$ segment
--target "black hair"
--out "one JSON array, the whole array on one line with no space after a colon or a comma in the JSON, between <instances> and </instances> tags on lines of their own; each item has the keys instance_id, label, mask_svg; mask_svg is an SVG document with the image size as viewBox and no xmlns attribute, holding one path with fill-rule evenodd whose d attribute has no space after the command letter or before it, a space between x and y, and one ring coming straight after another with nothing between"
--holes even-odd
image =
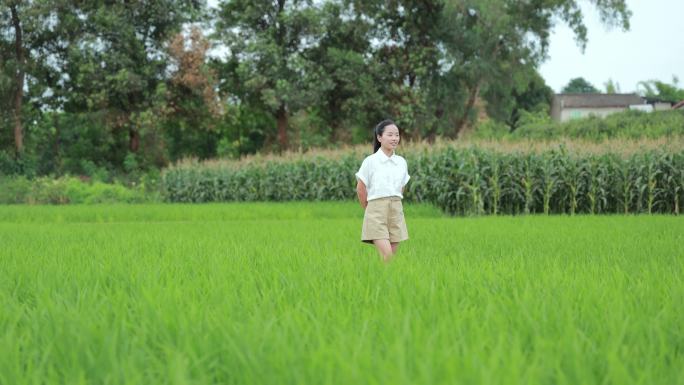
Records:
<instances>
[{"instance_id":1,"label":"black hair","mask_svg":"<svg viewBox=\"0 0 684 385\"><path fill-rule=\"evenodd\" d=\"M373 153L377 152L380 148L382 144L378 141L377 137L382 135L384 133L385 127L391 125L395 125L395 124L392 120L388 119L386 119L377 124L374 130L373 143Z\"/></svg>"}]
</instances>

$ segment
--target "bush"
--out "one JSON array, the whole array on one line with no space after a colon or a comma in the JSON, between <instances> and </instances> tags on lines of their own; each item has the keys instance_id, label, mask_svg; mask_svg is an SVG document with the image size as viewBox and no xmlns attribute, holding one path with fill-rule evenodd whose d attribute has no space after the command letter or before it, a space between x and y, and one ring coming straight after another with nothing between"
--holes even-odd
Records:
<instances>
[{"instance_id":1,"label":"bush","mask_svg":"<svg viewBox=\"0 0 684 385\"><path fill-rule=\"evenodd\" d=\"M14 204L25 203L26 196L29 196L32 189L32 183L25 176L20 176L16 177L12 177L0 178L0 203L7 204Z\"/></svg>"},{"instance_id":2,"label":"bush","mask_svg":"<svg viewBox=\"0 0 684 385\"><path fill-rule=\"evenodd\" d=\"M471 133L470 132L469 138L475 139L479 139L490 140L505 137L509 134L510 130L508 126L505 124L492 119L490 119L477 125L476 129Z\"/></svg>"},{"instance_id":3,"label":"bush","mask_svg":"<svg viewBox=\"0 0 684 385\"><path fill-rule=\"evenodd\" d=\"M58 178L43 177L32 180L19 176L0 180L0 204L84 204L107 203L141 203L155 200L156 195L140 189L130 189L118 183L110 184L97 181L90 183L69 176Z\"/></svg>"},{"instance_id":4,"label":"bush","mask_svg":"<svg viewBox=\"0 0 684 385\"><path fill-rule=\"evenodd\" d=\"M21 175L31 178L35 176L38 172L38 161L35 155L26 152L20 159L16 159L13 152L5 151L0 150L0 177L4 175L6 176Z\"/></svg>"},{"instance_id":5,"label":"bush","mask_svg":"<svg viewBox=\"0 0 684 385\"><path fill-rule=\"evenodd\" d=\"M104 182L108 182L110 179L110 174L105 167L99 167L91 160L81 160L81 166L85 174L86 175L94 180Z\"/></svg>"},{"instance_id":6,"label":"bush","mask_svg":"<svg viewBox=\"0 0 684 385\"><path fill-rule=\"evenodd\" d=\"M511 133L504 130L492 130L492 122L485 122L477 126L472 135L473 138L537 139L545 140L563 138L586 139L594 141L600 141L613 138L631 139L664 137L684 135L684 111L676 110L649 113L638 111L627 111L610 115L604 118L593 116L587 118L572 120L562 123L552 121L546 113L522 111L520 121L517 129Z\"/></svg>"},{"instance_id":7,"label":"bush","mask_svg":"<svg viewBox=\"0 0 684 385\"><path fill-rule=\"evenodd\" d=\"M145 201L142 194L118 184L107 184L99 182L95 182L89 187L87 195L79 203L91 204L100 203L140 203Z\"/></svg>"}]
</instances>

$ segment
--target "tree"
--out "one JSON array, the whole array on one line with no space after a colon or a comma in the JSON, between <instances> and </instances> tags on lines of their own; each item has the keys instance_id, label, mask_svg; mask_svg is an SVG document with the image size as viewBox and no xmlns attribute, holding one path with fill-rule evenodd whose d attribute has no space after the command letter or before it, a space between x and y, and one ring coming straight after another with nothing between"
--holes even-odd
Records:
<instances>
[{"instance_id":1,"label":"tree","mask_svg":"<svg viewBox=\"0 0 684 385\"><path fill-rule=\"evenodd\" d=\"M329 78L322 73L320 66L308 59L307 52L317 45L320 39L320 13L310 0L278 0L267 2L254 2L247 0L232 0L221 4L216 14L216 38L230 48L230 57L222 66L220 72L225 87L243 103L250 104L270 113L276 120L277 136L281 151L288 148L288 122L291 115L302 108L315 103L323 91L332 87Z\"/></svg>"},{"instance_id":2,"label":"tree","mask_svg":"<svg viewBox=\"0 0 684 385\"><path fill-rule=\"evenodd\" d=\"M370 31L372 27L368 19L362 18L360 13L347 6L347 1L329 1L322 7L321 24L322 29L319 44L308 53L309 60L319 64L331 83L330 87L324 90L315 107L330 130L330 139L333 143L352 142L355 127L372 127L382 116L383 100L378 79L378 74L367 59L367 55L371 52Z\"/></svg>"},{"instance_id":3,"label":"tree","mask_svg":"<svg viewBox=\"0 0 684 385\"><path fill-rule=\"evenodd\" d=\"M549 42L550 31L556 19L566 23L574 30L578 43L583 50L587 41L582 11L577 0L565 0L550 2L524 2L511 0L499 2L484 0L452 0L446 2L443 21L445 34L444 40L445 54L442 60L459 81L459 86L467 92L461 116L453 128L452 135L456 135L474 114L472 109L481 91L513 81L525 83L531 68L535 68L545 59ZM625 29L629 28L630 13L624 0L606 2L599 0L591 1L598 10L602 19L606 23L620 26ZM496 92L485 92L485 95L502 95ZM517 86L511 89L521 89Z\"/></svg>"},{"instance_id":4,"label":"tree","mask_svg":"<svg viewBox=\"0 0 684 385\"><path fill-rule=\"evenodd\" d=\"M548 110L552 101L553 91L545 82L541 75L534 68L530 68L527 72L521 71L517 71L508 79L503 79L497 82L492 82L488 84L483 95L487 102L487 115L499 121L504 122L512 132L518 127L521 114L525 111L530 112L540 110Z\"/></svg>"},{"instance_id":5,"label":"tree","mask_svg":"<svg viewBox=\"0 0 684 385\"><path fill-rule=\"evenodd\" d=\"M562 90L561 93L599 93L600 91L582 77L572 79Z\"/></svg>"},{"instance_id":6,"label":"tree","mask_svg":"<svg viewBox=\"0 0 684 385\"><path fill-rule=\"evenodd\" d=\"M439 68L439 37L441 25L436 21L440 20L443 10L443 0L403 0L393 1L350 1L357 14L357 18L371 21L367 38L372 44L367 55L369 70L375 74L375 81L381 96L378 112L378 119L392 116L402 129L402 136L419 139L434 127L435 117L434 108L428 102L434 78Z\"/></svg>"},{"instance_id":7,"label":"tree","mask_svg":"<svg viewBox=\"0 0 684 385\"><path fill-rule=\"evenodd\" d=\"M562 0L550 2L538 2L470 0L420 1L400 0L391 2L377 1L352 2L355 10L374 22L368 38L376 42L370 53L375 68L386 77L380 82L389 86L380 92L388 101L391 113L404 117L407 124L426 128L422 134L431 137L438 133L454 137L467 125L475 121L475 102L482 96L504 102L512 110L512 89L523 95L525 85L531 82L533 70L546 58L551 28L557 20L567 23L574 30L577 41L583 49L587 42L586 31L579 2L575 0ZM592 0L603 21L627 29L630 15L624 0L605 1Z\"/></svg>"},{"instance_id":8,"label":"tree","mask_svg":"<svg viewBox=\"0 0 684 385\"><path fill-rule=\"evenodd\" d=\"M14 150L16 158L20 158L24 151L24 120L26 94L24 90L32 85L27 81L36 69L36 65L33 54L46 33L46 29L40 22L45 13L45 6L42 2L33 1L1 0L0 5L0 65L0 90L2 90L2 109L11 120L5 124L10 123L13 132Z\"/></svg>"},{"instance_id":9,"label":"tree","mask_svg":"<svg viewBox=\"0 0 684 385\"><path fill-rule=\"evenodd\" d=\"M606 89L606 93L609 94L613 94L620 93L620 87L619 83L615 82L611 79L608 80L608 81L604 83L604 85Z\"/></svg>"},{"instance_id":10,"label":"tree","mask_svg":"<svg viewBox=\"0 0 684 385\"><path fill-rule=\"evenodd\" d=\"M164 123L165 138L169 139L170 145L168 150L172 159L195 155L204 158L215 155L215 145L217 133L217 122L224 112L223 99L219 97L217 90L218 82L216 73L209 65L207 61L207 52L210 48L210 43L198 27L193 27L188 34L178 33L171 41L168 48L170 58L174 68L167 86L167 100L164 117Z\"/></svg>"},{"instance_id":11,"label":"tree","mask_svg":"<svg viewBox=\"0 0 684 385\"><path fill-rule=\"evenodd\" d=\"M43 129L54 123L56 144L60 139L60 124L67 124L71 130L78 114L88 115L91 124L109 137L99 136L112 147L108 152L110 159L96 159L100 162L113 161L121 166L127 150L136 155L146 155L141 149L141 138L156 125L156 112L164 106L164 89L168 76L168 62L165 47L170 37L181 29L184 23L196 19L200 4L193 0L165 0L152 2L108 3L93 0L74 2L63 0L43 0L25 1L3 0L0 4L0 47L3 66L0 77L0 87L12 89L15 135L18 150L23 140L21 123L33 115L32 121L44 122ZM13 74L10 85L5 81L7 73ZM156 140L149 138L147 145L156 146ZM11 45L5 40L9 36L15 41ZM84 136L84 132L74 134Z\"/></svg>"},{"instance_id":12,"label":"tree","mask_svg":"<svg viewBox=\"0 0 684 385\"><path fill-rule=\"evenodd\" d=\"M670 84L656 80L645 81L639 82L638 86L640 94L645 97L657 99L668 102L675 103L684 100L684 89L679 88L679 79L675 76L673 76L672 84Z\"/></svg>"},{"instance_id":13,"label":"tree","mask_svg":"<svg viewBox=\"0 0 684 385\"><path fill-rule=\"evenodd\" d=\"M129 4L114 3L103 8L98 1L83 2L62 11L79 14L81 34L73 36L67 49L63 51L66 73L69 79L64 86L73 94L66 99L65 110L71 112L97 112L104 116L106 125L115 131L127 134L127 149L132 153L139 153L142 136L157 129L153 118L164 105L164 90L169 62L164 45L181 29L183 24L197 17L195 1L173 0L149 2L136 2ZM63 15L64 19L68 19L69 15Z\"/></svg>"},{"instance_id":14,"label":"tree","mask_svg":"<svg viewBox=\"0 0 684 385\"><path fill-rule=\"evenodd\" d=\"M19 6L15 1L9 4L11 15L12 24L14 31L15 47L15 63L16 67L15 72L13 112L14 114L14 133L17 157L23 152L23 131L21 119L22 108L24 93L24 82L26 61L25 54L25 49L23 41L23 30L20 17L18 10Z\"/></svg>"},{"instance_id":15,"label":"tree","mask_svg":"<svg viewBox=\"0 0 684 385\"><path fill-rule=\"evenodd\" d=\"M316 137L340 142L366 140L374 123L386 117L395 118L408 138L458 137L462 128L475 122L481 99L485 101L488 115L515 127L519 111L533 109L547 97L548 90L535 70L545 57L552 25L559 20L572 26L580 46L586 44L586 30L578 0L531 1L503 0L326 0L223 1L212 15L213 42L226 46L228 57L207 62L208 42L192 34L173 40L188 24L202 19L204 2L193 0L169 0L134 2L43 0L0 0L0 139L4 160L9 150L41 155L40 164L47 164L51 155L71 158L64 169L77 172L92 166L134 169L136 162L162 166L172 157L193 155L214 156L219 142L222 153L236 154L278 144L281 149L289 148L288 136L297 139L293 131L315 133ZM592 0L605 22L628 28L629 15L624 0ZM231 114L215 114L218 106L225 107Z\"/></svg>"}]
</instances>

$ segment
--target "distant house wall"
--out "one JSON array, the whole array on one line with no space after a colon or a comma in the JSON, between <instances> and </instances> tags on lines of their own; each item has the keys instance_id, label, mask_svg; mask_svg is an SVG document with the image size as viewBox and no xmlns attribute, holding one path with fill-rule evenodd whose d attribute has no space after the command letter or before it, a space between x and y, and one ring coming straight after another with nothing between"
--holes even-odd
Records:
<instances>
[{"instance_id":1,"label":"distant house wall","mask_svg":"<svg viewBox=\"0 0 684 385\"><path fill-rule=\"evenodd\" d=\"M672 104L671 103L657 102L655 103L653 103L654 109L656 111L670 110L672 108Z\"/></svg>"},{"instance_id":2,"label":"distant house wall","mask_svg":"<svg viewBox=\"0 0 684 385\"><path fill-rule=\"evenodd\" d=\"M630 110L634 110L638 111L645 112L649 113L654 111L654 106L651 104L641 104L639 105L630 105L629 108Z\"/></svg>"},{"instance_id":3,"label":"distant house wall","mask_svg":"<svg viewBox=\"0 0 684 385\"><path fill-rule=\"evenodd\" d=\"M607 108L571 108L563 109L560 113L560 121L563 122L574 119L584 118L593 115L601 117L607 116L611 114L624 111L627 108L621 107L609 107Z\"/></svg>"},{"instance_id":4,"label":"distant house wall","mask_svg":"<svg viewBox=\"0 0 684 385\"><path fill-rule=\"evenodd\" d=\"M561 106L562 102L561 98L556 95L556 96L553 97L550 110L550 113L552 120L557 121L561 121L561 110L562 110Z\"/></svg>"},{"instance_id":5,"label":"distant house wall","mask_svg":"<svg viewBox=\"0 0 684 385\"><path fill-rule=\"evenodd\" d=\"M553 99L550 113L553 120L563 122L574 119L587 117L592 115L602 117L629 109L642 106L646 106L643 99L637 94L556 94Z\"/></svg>"}]
</instances>

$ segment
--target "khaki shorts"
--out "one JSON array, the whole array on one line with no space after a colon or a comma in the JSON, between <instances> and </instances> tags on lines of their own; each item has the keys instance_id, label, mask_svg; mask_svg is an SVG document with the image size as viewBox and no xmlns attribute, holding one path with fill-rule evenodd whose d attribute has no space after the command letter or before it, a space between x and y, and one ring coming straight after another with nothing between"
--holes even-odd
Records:
<instances>
[{"instance_id":1,"label":"khaki shorts","mask_svg":"<svg viewBox=\"0 0 684 385\"><path fill-rule=\"evenodd\" d=\"M400 242L408 239L408 233L403 213L403 208L401 198L393 196L370 200L365 210L361 240L367 243L373 243L373 240L380 239L387 239L392 243Z\"/></svg>"}]
</instances>

